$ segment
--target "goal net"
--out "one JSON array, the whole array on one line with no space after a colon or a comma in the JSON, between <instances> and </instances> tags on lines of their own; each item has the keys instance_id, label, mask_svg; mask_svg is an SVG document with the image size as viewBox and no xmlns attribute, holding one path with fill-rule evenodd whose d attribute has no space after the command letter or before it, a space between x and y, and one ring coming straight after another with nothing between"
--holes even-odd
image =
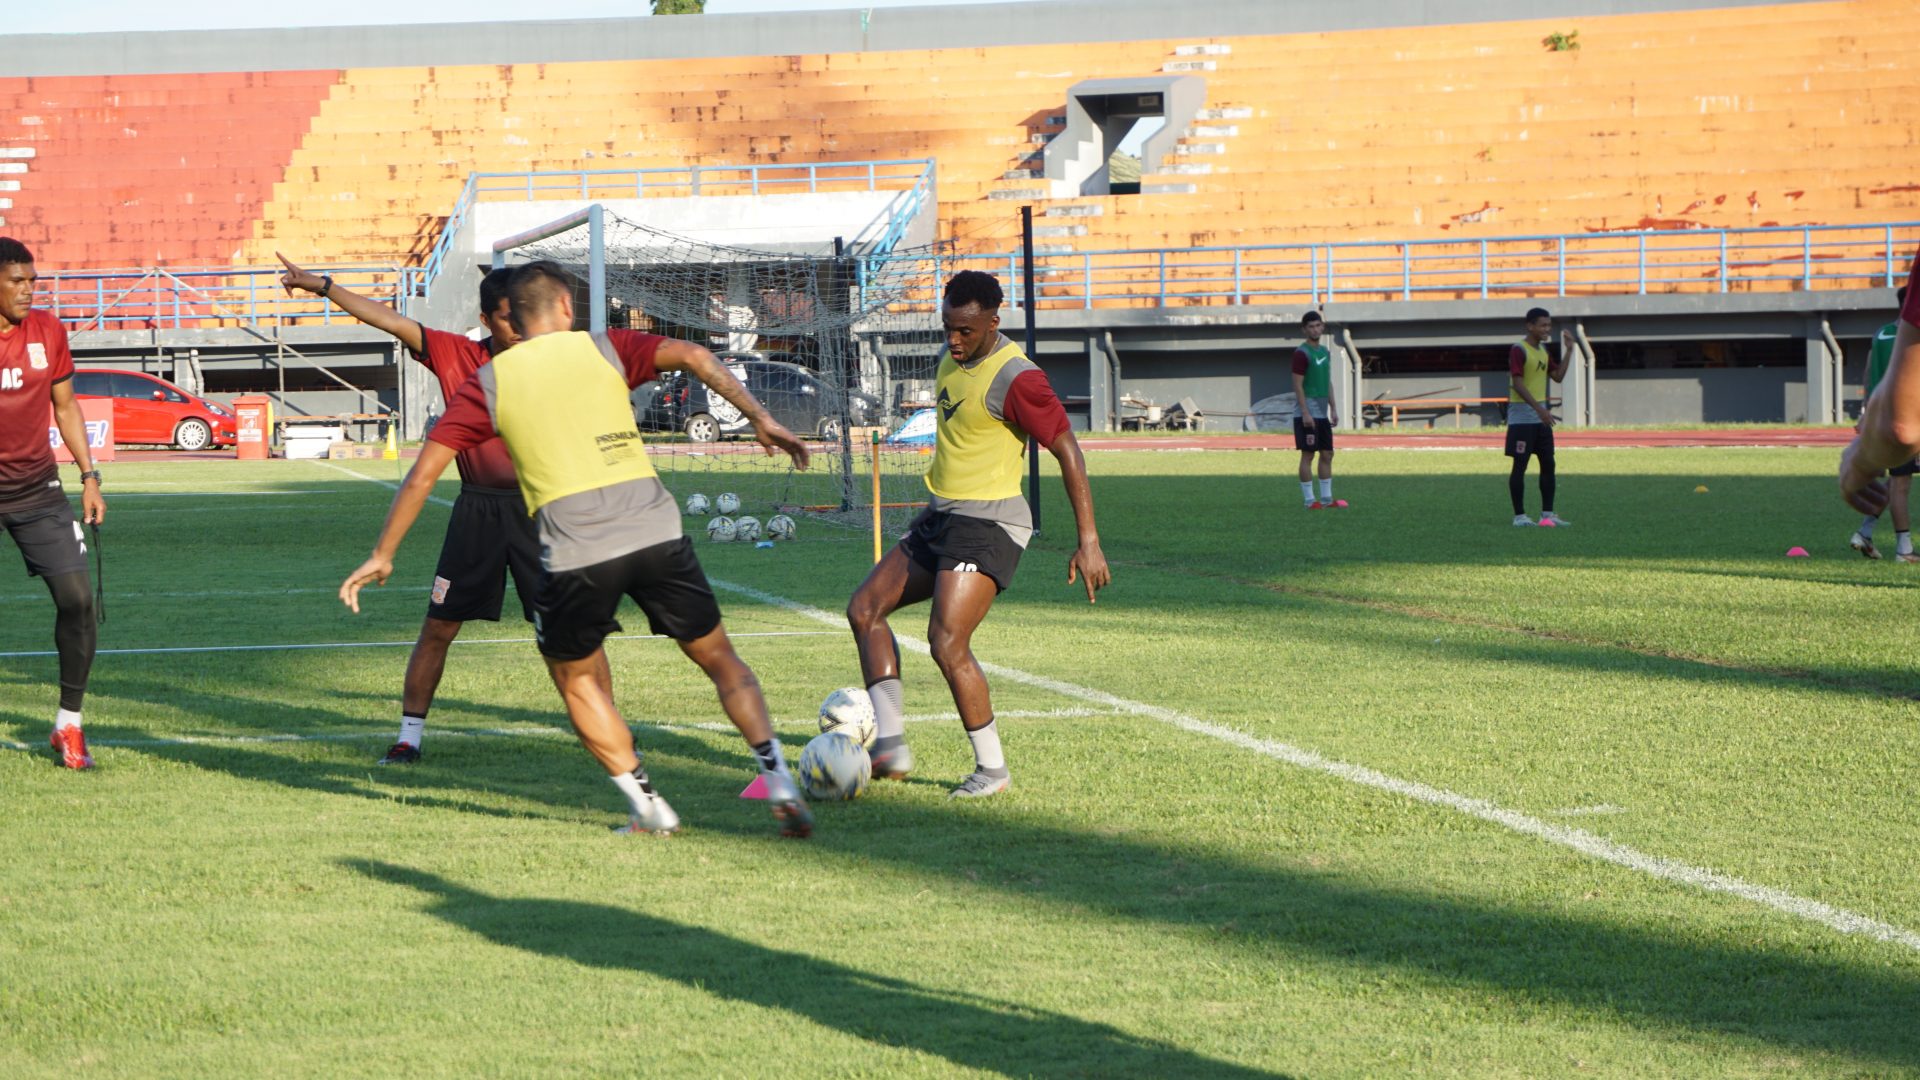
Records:
<instances>
[{"instance_id":1,"label":"goal net","mask_svg":"<svg viewBox=\"0 0 1920 1080\"><path fill-rule=\"evenodd\" d=\"M763 520L780 513L837 527L809 531L809 537L863 540L874 528L890 538L899 534L928 496L923 481L932 446L933 383L943 342L938 310L940 260L931 252L897 251L876 260L827 250L764 250L714 244L635 223L596 205L494 244L496 267L548 259L568 267L581 282L575 304L577 329L634 329L701 343L717 353L775 419L807 441L813 459L807 471L794 470L785 455L767 456L738 410L696 381L672 372L633 391L635 414L663 480L684 505L692 495L735 494L742 514Z\"/></svg>"}]
</instances>

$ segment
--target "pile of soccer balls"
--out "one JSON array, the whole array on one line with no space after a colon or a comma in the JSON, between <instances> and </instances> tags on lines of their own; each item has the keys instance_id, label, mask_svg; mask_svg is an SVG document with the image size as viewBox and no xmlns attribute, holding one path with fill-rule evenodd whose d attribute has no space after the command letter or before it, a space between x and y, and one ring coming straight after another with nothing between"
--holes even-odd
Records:
<instances>
[{"instance_id":1,"label":"pile of soccer balls","mask_svg":"<svg viewBox=\"0 0 1920 1080\"><path fill-rule=\"evenodd\" d=\"M788 541L797 538L797 526L792 518L784 514L776 514L765 522L764 527L759 519L748 515L737 516L741 504L737 494L725 491L710 501L706 495L697 492L687 498L685 506L687 515L698 516L714 511L718 514L707 522L706 530L710 540L722 543L736 541L754 542L764 538L774 541Z\"/></svg>"},{"instance_id":2,"label":"pile of soccer balls","mask_svg":"<svg viewBox=\"0 0 1920 1080\"><path fill-rule=\"evenodd\" d=\"M796 775L810 797L819 800L852 800L864 791L871 779L871 761L868 753L877 735L870 696L863 688L843 688L832 693L821 706L819 723L822 734L809 741L800 757Z\"/></svg>"}]
</instances>

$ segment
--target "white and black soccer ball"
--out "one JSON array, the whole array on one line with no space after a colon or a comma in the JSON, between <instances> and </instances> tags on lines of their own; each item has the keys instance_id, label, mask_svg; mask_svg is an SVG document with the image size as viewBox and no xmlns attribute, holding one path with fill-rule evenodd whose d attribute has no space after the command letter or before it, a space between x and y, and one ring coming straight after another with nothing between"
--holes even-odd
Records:
<instances>
[{"instance_id":1,"label":"white and black soccer ball","mask_svg":"<svg viewBox=\"0 0 1920 1080\"><path fill-rule=\"evenodd\" d=\"M697 516L707 514L711 507L710 501L706 495L701 493L695 493L687 497L685 505L686 515Z\"/></svg>"},{"instance_id":2,"label":"white and black soccer ball","mask_svg":"<svg viewBox=\"0 0 1920 1080\"><path fill-rule=\"evenodd\" d=\"M730 492L724 492L717 496L714 503L714 508L719 514L730 515L738 512L741 504L737 494Z\"/></svg>"},{"instance_id":3,"label":"white and black soccer ball","mask_svg":"<svg viewBox=\"0 0 1920 1080\"><path fill-rule=\"evenodd\" d=\"M851 737L841 732L830 732L816 737L807 743L800 757L797 777L809 796L818 800L850 800L858 797L867 787L871 778L871 761L866 749Z\"/></svg>"},{"instance_id":4,"label":"white and black soccer ball","mask_svg":"<svg viewBox=\"0 0 1920 1080\"><path fill-rule=\"evenodd\" d=\"M730 542L736 539L736 523L728 516L718 516L711 519L706 526L708 536L711 541L718 542Z\"/></svg>"},{"instance_id":5,"label":"white and black soccer ball","mask_svg":"<svg viewBox=\"0 0 1920 1080\"><path fill-rule=\"evenodd\" d=\"M819 711L819 726L822 733L839 732L846 734L867 749L871 749L877 736L876 720L869 691L856 687L847 687L833 691L823 702Z\"/></svg>"},{"instance_id":6,"label":"white and black soccer ball","mask_svg":"<svg viewBox=\"0 0 1920 1080\"><path fill-rule=\"evenodd\" d=\"M795 539L797 535L797 526L793 518L784 514L776 514L765 523L765 533L769 539L777 541L787 541Z\"/></svg>"},{"instance_id":7,"label":"white and black soccer ball","mask_svg":"<svg viewBox=\"0 0 1920 1080\"><path fill-rule=\"evenodd\" d=\"M743 515L735 519L734 524L736 532L736 538L741 541L755 541L760 538L762 530L761 522L756 517Z\"/></svg>"}]
</instances>

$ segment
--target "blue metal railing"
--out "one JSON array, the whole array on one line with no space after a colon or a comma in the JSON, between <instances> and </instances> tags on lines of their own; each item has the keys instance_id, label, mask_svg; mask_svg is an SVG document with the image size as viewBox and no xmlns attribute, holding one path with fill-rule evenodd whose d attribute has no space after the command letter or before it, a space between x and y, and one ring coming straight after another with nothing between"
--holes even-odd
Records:
<instances>
[{"instance_id":1,"label":"blue metal railing","mask_svg":"<svg viewBox=\"0 0 1920 1080\"><path fill-rule=\"evenodd\" d=\"M65 323L71 331L169 329L238 326L258 330L276 320L298 320L305 324L355 323L330 302L300 291L289 296L279 283L280 267L210 268L145 268L42 272L36 284L34 303ZM393 267L337 266L310 268L334 278L336 284L375 299L391 302L405 313L407 271Z\"/></svg>"},{"instance_id":2,"label":"blue metal railing","mask_svg":"<svg viewBox=\"0 0 1920 1080\"><path fill-rule=\"evenodd\" d=\"M928 160L919 179L901 198L881 235L876 241L870 254L882 257L892 252L905 237L913 222L927 205L934 201L935 179L934 161Z\"/></svg>"},{"instance_id":3,"label":"blue metal railing","mask_svg":"<svg viewBox=\"0 0 1920 1080\"><path fill-rule=\"evenodd\" d=\"M906 189L915 205L931 195L934 164L929 158L828 163L817 163L470 174L434 245L411 284L415 290L428 289L448 262L453 243L480 200L607 199L659 196L750 195Z\"/></svg>"},{"instance_id":4,"label":"blue metal railing","mask_svg":"<svg viewBox=\"0 0 1920 1080\"><path fill-rule=\"evenodd\" d=\"M1920 245L1920 221L1866 225L1636 231L1485 238L1173 249L1128 249L1040 254L1035 258L1040 307L1135 307L1299 303L1319 305L1335 301L1790 291L1896 286ZM957 269L983 269L1016 280L1021 268L1018 251L938 256L938 281ZM862 281L887 278L888 259L929 259L917 252L871 259ZM904 299L931 302L937 284L912 289Z\"/></svg>"}]
</instances>

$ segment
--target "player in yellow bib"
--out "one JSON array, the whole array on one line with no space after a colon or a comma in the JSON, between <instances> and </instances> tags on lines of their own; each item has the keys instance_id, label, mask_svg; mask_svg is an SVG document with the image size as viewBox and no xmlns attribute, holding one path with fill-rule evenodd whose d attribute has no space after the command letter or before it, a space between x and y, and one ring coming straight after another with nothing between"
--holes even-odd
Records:
<instances>
[{"instance_id":1,"label":"player in yellow bib","mask_svg":"<svg viewBox=\"0 0 1920 1080\"><path fill-rule=\"evenodd\" d=\"M708 350L692 343L625 331L572 333L574 279L559 265L542 260L516 269L506 287L509 318L523 340L481 367L455 395L395 498L373 553L342 585L339 596L357 613L360 588L388 580L395 551L455 454L498 436L506 446L540 539L542 573L534 608L538 644L579 738L630 802L629 832L676 832L680 819L653 786L635 750L631 731L614 704L604 639L622 628L614 618L623 597L631 597L647 616L652 632L669 637L712 679L724 710L751 746L768 789L768 800L783 836L808 836L812 820L771 729L759 681L729 643L712 590L682 530L678 505L659 480L647 456L629 401L629 391L666 370L686 370L748 417L768 454L784 451L804 470L808 450L769 414Z\"/></svg>"},{"instance_id":2,"label":"player in yellow bib","mask_svg":"<svg viewBox=\"0 0 1920 1080\"><path fill-rule=\"evenodd\" d=\"M1045 376L998 327L1003 294L995 277L979 271L962 271L946 284L942 311L948 349L936 374L937 430L934 455L926 480L932 498L899 544L884 557L850 599L847 613L874 708L877 736L871 759L875 778L905 778L913 764L904 736L904 706L898 650L887 617L902 607L932 600L928 635L933 658L946 679L977 759L975 771L950 794L956 797L989 796L1007 790L1010 782L985 676L970 647L971 637L1000 591L1008 587L1032 531L1031 515L1021 491L1027 437L1049 450L1058 461L1078 529L1078 543L1068 562L1068 584L1083 580L1089 603L1112 578L1099 543L1084 460L1065 413Z\"/></svg>"},{"instance_id":3,"label":"player in yellow bib","mask_svg":"<svg viewBox=\"0 0 1920 1080\"><path fill-rule=\"evenodd\" d=\"M1512 346L1509 359L1510 385L1505 452L1512 461L1508 484L1514 515L1513 526L1536 526L1536 522L1525 513L1525 479L1530 457L1539 456L1541 467L1539 482L1543 511L1537 525L1562 528L1568 524L1554 512L1557 479L1548 380L1563 381L1571 352L1564 339L1558 361L1550 355L1547 344L1553 329L1550 313L1537 306L1526 313L1526 338Z\"/></svg>"}]
</instances>

